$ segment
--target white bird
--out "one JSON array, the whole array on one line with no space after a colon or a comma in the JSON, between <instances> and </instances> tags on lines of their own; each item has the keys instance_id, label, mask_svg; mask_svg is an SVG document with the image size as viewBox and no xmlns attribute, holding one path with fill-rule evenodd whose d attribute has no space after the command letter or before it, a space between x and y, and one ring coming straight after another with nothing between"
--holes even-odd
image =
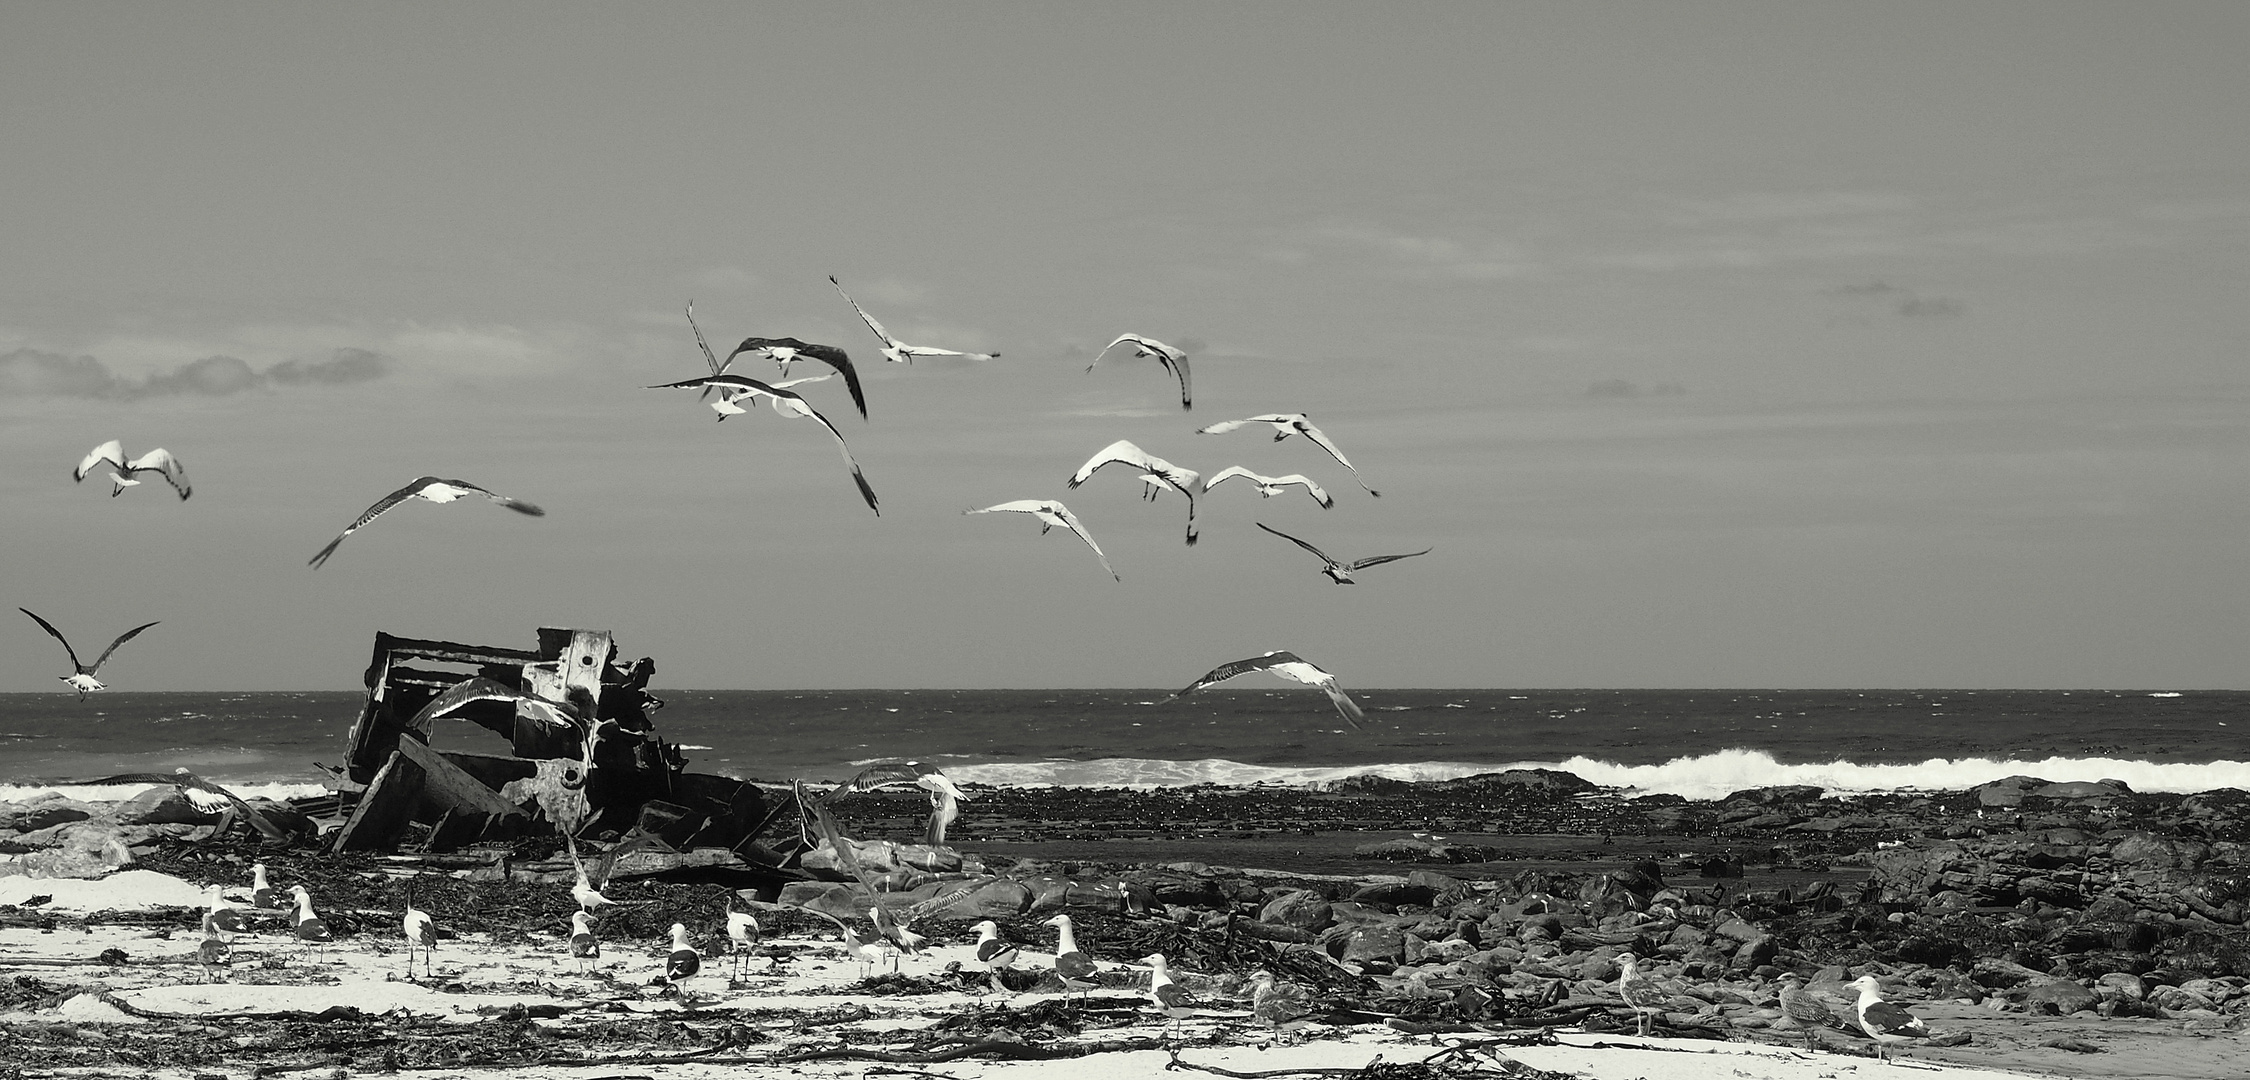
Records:
<instances>
[{"instance_id":1,"label":"white bird","mask_svg":"<svg viewBox=\"0 0 2250 1080\"><path fill-rule=\"evenodd\" d=\"M1848 985L1860 990L1856 1008L1856 1019L1861 1029L1877 1042L1880 1056L1887 1061L1889 1045L1928 1038L1933 1034L1925 1023L1904 1008L1881 997L1878 982L1874 976L1865 974Z\"/></svg>"},{"instance_id":2,"label":"white bird","mask_svg":"<svg viewBox=\"0 0 2250 1080\"><path fill-rule=\"evenodd\" d=\"M252 870L253 878L251 899L253 907L261 909L279 909L283 904L280 891L271 888L267 874L267 869L263 863L253 863Z\"/></svg>"},{"instance_id":3,"label":"white bird","mask_svg":"<svg viewBox=\"0 0 2250 1080\"><path fill-rule=\"evenodd\" d=\"M231 940L231 936L246 931L247 923L241 911L233 907L224 899L222 886L215 884L205 886L204 892L208 907L204 920L207 932L213 932L223 940Z\"/></svg>"},{"instance_id":4,"label":"white bird","mask_svg":"<svg viewBox=\"0 0 2250 1080\"><path fill-rule=\"evenodd\" d=\"M748 397L755 401L756 395L727 390L722 392L719 400L709 402L709 406L719 415L717 419L722 422L729 416L746 414L748 410L739 403L742 398ZM768 384L776 389L786 389L803 384L826 381L834 377L833 373L775 381Z\"/></svg>"},{"instance_id":5,"label":"white bird","mask_svg":"<svg viewBox=\"0 0 2250 1080\"><path fill-rule=\"evenodd\" d=\"M96 676L99 670L116 648L157 623L153 621L134 628L117 637L90 666L79 662L74 649L58 630L43 618L25 608L18 608L64 645L74 667L74 674L58 677L77 692L81 700L90 693L107 688Z\"/></svg>"},{"instance_id":6,"label":"white bird","mask_svg":"<svg viewBox=\"0 0 2250 1080\"><path fill-rule=\"evenodd\" d=\"M884 344L880 352L890 362L911 362L915 356L955 356L981 361L995 359L1000 354L965 352L933 347L907 345L894 337L846 293L832 274L828 279Z\"/></svg>"},{"instance_id":7,"label":"white bird","mask_svg":"<svg viewBox=\"0 0 2250 1080\"><path fill-rule=\"evenodd\" d=\"M544 516L544 511L537 506L501 495L467 481L424 475L375 502L341 533L310 560L308 565L318 568L328 560L346 538L390 509L409 499L419 499L439 504L447 503L473 495L481 495L517 512L530 516Z\"/></svg>"},{"instance_id":8,"label":"white bird","mask_svg":"<svg viewBox=\"0 0 2250 1080\"><path fill-rule=\"evenodd\" d=\"M1274 477L1264 476L1241 466L1231 466L1215 474L1204 482L1203 490L1207 493L1224 481L1236 477L1246 478L1254 483L1264 499L1281 494L1291 485L1302 485L1313 500L1325 509L1334 507L1334 499L1314 481L1300 473Z\"/></svg>"},{"instance_id":9,"label":"white bird","mask_svg":"<svg viewBox=\"0 0 2250 1080\"><path fill-rule=\"evenodd\" d=\"M1058 928L1058 942L1056 950L1055 973L1067 991L1075 989L1083 993L1100 984L1097 966L1080 950L1071 918L1066 914L1059 914L1047 920L1046 924Z\"/></svg>"},{"instance_id":10,"label":"white bird","mask_svg":"<svg viewBox=\"0 0 2250 1080\"><path fill-rule=\"evenodd\" d=\"M1321 572L1331 578L1334 583L1340 585L1357 584L1351 576L1353 572L1393 561L1427 554L1435 548L1427 548L1420 552L1374 556L1358 559L1347 563L1330 556L1308 542L1267 526L1260 522L1258 526L1268 532L1288 540L1324 561Z\"/></svg>"},{"instance_id":11,"label":"white bird","mask_svg":"<svg viewBox=\"0 0 2250 1080\"><path fill-rule=\"evenodd\" d=\"M878 904L869 910L869 916L877 932L893 948L892 963L895 972L900 955L920 955L927 942L927 937L910 930L906 923Z\"/></svg>"},{"instance_id":12,"label":"white bird","mask_svg":"<svg viewBox=\"0 0 2250 1080\"><path fill-rule=\"evenodd\" d=\"M1151 979L1149 996L1156 1008L1174 1021L1175 1035L1179 1023L1194 1013L1194 1005L1184 988L1171 978L1166 958L1159 952L1143 958L1142 962L1149 966Z\"/></svg>"},{"instance_id":13,"label":"white bird","mask_svg":"<svg viewBox=\"0 0 2250 1080\"><path fill-rule=\"evenodd\" d=\"M1121 335L1102 349L1086 371L1091 372L1107 352L1121 343L1131 343L1135 348L1135 356L1154 358L1167 370L1175 375L1180 385L1183 410L1192 409L1189 369L1185 353L1178 349L1142 335L1127 333Z\"/></svg>"},{"instance_id":14,"label":"white bird","mask_svg":"<svg viewBox=\"0 0 2250 1080\"><path fill-rule=\"evenodd\" d=\"M1012 967L1019 957L1019 952L1016 946L1004 938L997 923L991 920L984 920L974 926L979 935L976 957L986 967L994 990L1005 995L1008 991L999 973Z\"/></svg>"},{"instance_id":15,"label":"white bird","mask_svg":"<svg viewBox=\"0 0 2250 1080\"><path fill-rule=\"evenodd\" d=\"M1146 452L1130 441L1121 439L1102 449L1086 461L1070 478L1066 487L1073 489L1079 487L1099 469L1112 464L1124 464L1139 470L1145 477L1154 477L1162 481L1163 485L1186 496L1188 503L1187 544L1192 546L1197 542L1196 511L1200 474L1193 470L1180 467Z\"/></svg>"},{"instance_id":16,"label":"white bird","mask_svg":"<svg viewBox=\"0 0 2250 1080\"><path fill-rule=\"evenodd\" d=\"M333 928L314 913L307 888L298 884L291 890L297 902L297 907L294 930L295 936L309 948L313 946L324 946L334 940Z\"/></svg>"},{"instance_id":17,"label":"white bird","mask_svg":"<svg viewBox=\"0 0 2250 1080\"><path fill-rule=\"evenodd\" d=\"M586 871L581 867L578 871L576 879L571 891L573 898L579 905L582 912L590 912L606 905L614 905L619 902L606 897L591 882Z\"/></svg>"},{"instance_id":18,"label":"white bird","mask_svg":"<svg viewBox=\"0 0 2250 1080\"><path fill-rule=\"evenodd\" d=\"M766 396L774 410L781 415L808 417L818 421L834 438L860 492L871 509L880 515L877 499L839 430L826 418L795 392L741 376L723 374L652 386L648 388L674 388L713 387L737 392L737 397L744 394Z\"/></svg>"},{"instance_id":19,"label":"white bird","mask_svg":"<svg viewBox=\"0 0 2250 1080\"><path fill-rule=\"evenodd\" d=\"M831 346L808 343L792 337L776 338L748 337L722 361L713 353L692 316L692 300L687 307L687 317L699 347L714 377L726 374L735 356L748 352L759 352L775 360L782 373L786 374L789 364L802 359L818 360L829 365L844 377L849 392L864 419L867 413L864 397L856 371L844 350Z\"/></svg>"},{"instance_id":20,"label":"white bird","mask_svg":"<svg viewBox=\"0 0 2250 1080\"><path fill-rule=\"evenodd\" d=\"M1272 651L1259 656L1236 661L1217 667L1171 697L1182 697L1211 685L1248 673L1262 670L1293 681L1318 687L1323 690L1343 717L1356 729L1364 711L1340 687L1335 676L1287 651Z\"/></svg>"},{"instance_id":21,"label":"white bird","mask_svg":"<svg viewBox=\"0 0 2250 1080\"><path fill-rule=\"evenodd\" d=\"M1305 413L1267 414L1237 420L1223 421L1198 429L1198 434L1217 434L1229 432L1253 423L1266 423L1275 427L1274 441L1280 441L1294 434L1301 434L1324 450L1337 461L1345 466L1372 496L1380 497L1380 492L1367 486L1359 477L1356 469L1330 439L1309 423Z\"/></svg>"},{"instance_id":22,"label":"white bird","mask_svg":"<svg viewBox=\"0 0 2250 1080\"><path fill-rule=\"evenodd\" d=\"M404 911L401 921L407 948L407 964L408 979L412 980L413 960L417 947L422 951L427 972L434 978L434 949L436 938L434 921L428 913L417 908L412 904L411 885L407 885Z\"/></svg>"},{"instance_id":23,"label":"white bird","mask_svg":"<svg viewBox=\"0 0 2250 1080\"><path fill-rule=\"evenodd\" d=\"M958 803L969 800L969 796L938 768L918 761L909 761L902 763L886 763L869 767L830 793L829 798L843 791L865 792L907 783L929 793L933 810L926 834L927 843L933 846L944 845L947 826L958 817Z\"/></svg>"},{"instance_id":24,"label":"white bird","mask_svg":"<svg viewBox=\"0 0 2250 1080\"><path fill-rule=\"evenodd\" d=\"M80 482L99 464L106 462L111 465L112 497L117 497L126 487L139 485L141 481L134 478L134 473L157 472L174 488L183 501L191 495L191 487L180 462L167 450L158 448L127 462L119 440L111 440L94 448L73 472L74 480Z\"/></svg>"},{"instance_id":25,"label":"white bird","mask_svg":"<svg viewBox=\"0 0 2250 1080\"><path fill-rule=\"evenodd\" d=\"M1639 1021L1637 1033L1645 1037L1649 1034L1654 1017L1669 1001L1669 995L1638 969L1636 956L1629 952L1617 956L1620 967L1618 985L1621 999L1634 1010Z\"/></svg>"},{"instance_id":26,"label":"white bird","mask_svg":"<svg viewBox=\"0 0 2250 1080\"><path fill-rule=\"evenodd\" d=\"M668 955L664 975L666 982L684 1002L688 999L683 983L700 971L701 953L688 941L685 924L676 922L671 927L672 949Z\"/></svg>"},{"instance_id":27,"label":"white bird","mask_svg":"<svg viewBox=\"0 0 2250 1080\"><path fill-rule=\"evenodd\" d=\"M761 936L761 926L752 914L733 910L730 906L726 914L726 931L730 944L730 952L734 961L734 971L736 978L741 975L745 961L757 945Z\"/></svg>"},{"instance_id":28,"label":"white bird","mask_svg":"<svg viewBox=\"0 0 2250 1080\"><path fill-rule=\"evenodd\" d=\"M582 910L571 915L572 932L569 941L569 953L578 963L579 972L584 973L589 962L598 964L600 956L600 944L587 913Z\"/></svg>"},{"instance_id":29,"label":"white bird","mask_svg":"<svg viewBox=\"0 0 2250 1080\"><path fill-rule=\"evenodd\" d=\"M981 509L963 511L964 515L1004 512L1029 514L1040 523L1043 536L1054 527L1062 527L1077 535L1093 550L1104 569L1112 573L1113 578L1121 582L1121 576L1111 567L1101 549L1075 516L1063 503L1053 500L1024 499L1004 503Z\"/></svg>"}]
</instances>

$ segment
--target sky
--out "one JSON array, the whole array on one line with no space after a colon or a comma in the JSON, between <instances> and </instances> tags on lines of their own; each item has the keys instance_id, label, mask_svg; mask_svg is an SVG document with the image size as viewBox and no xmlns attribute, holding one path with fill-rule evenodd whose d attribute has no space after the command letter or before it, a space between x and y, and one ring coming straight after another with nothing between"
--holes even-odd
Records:
<instances>
[{"instance_id":1,"label":"sky","mask_svg":"<svg viewBox=\"0 0 2250 1080\"><path fill-rule=\"evenodd\" d=\"M1968 3L507 4L0 4L0 601L45 615L89 658L128 627L159 619L100 673L117 690L353 689L376 632L529 648L540 624L605 629L675 688L1180 687L1225 661L1288 648L1354 687L2239 687L2250 614L2250 139L2250 4ZM865 421L834 380L798 388L840 430L882 502L872 514L818 424L761 410L718 423L691 391L645 388L706 373L681 310L689 301L714 344L785 335L847 348L866 382ZM1336 505L1226 484L1204 496L1192 548L1177 494L1147 504L1122 465L1067 488L1078 465L1117 438L1207 475L1230 465L1316 478ZM534 519L487 502L407 503L354 534L322 569L305 562L375 499L423 473L465 479L547 510ZM108 439L179 456L195 494L68 478L87 450ZM0 620L0 691L65 693L66 656L30 619ZM1306 412L1382 497L1302 440L1197 427L1272 412ZM903 340L1001 356L886 364L829 275ZM961 511L1026 498L1065 500L1115 565L1025 517ZM1261 521L1345 558L1433 549L1337 586ZM1188 351L1194 409L1155 362L1101 346L1130 331Z\"/></svg>"}]
</instances>

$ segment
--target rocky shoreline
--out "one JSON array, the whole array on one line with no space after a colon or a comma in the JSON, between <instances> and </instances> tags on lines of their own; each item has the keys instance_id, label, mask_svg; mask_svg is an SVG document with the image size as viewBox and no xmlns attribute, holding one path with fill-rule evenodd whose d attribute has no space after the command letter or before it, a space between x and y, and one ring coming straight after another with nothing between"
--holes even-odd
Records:
<instances>
[{"instance_id":1,"label":"rocky shoreline","mask_svg":"<svg viewBox=\"0 0 2250 1080\"><path fill-rule=\"evenodd\" d=\"M2097 1075L2206 1075L2184 1067L2141 1073L2059 1064L2104 1047L2103 1031L2218 1040L2238 1050L2250 1004L2250 794L2146 795L2113 781L2059 784L2012 776L1963 792L1831 796L1805 787L1754 789L1708 803L1606 792L1565 773L1523 771L1420 784L1358 778L1320 788L975 789L951 838L961 861L918 870L910 857L889 863L885 906L930 908L915 926L940 941L971 939L970 922L991 917L1016 941L1041 942L1049 915L1071 913L1097 960L1128 962L1157 950L1174 958L1174 977L1211 1002L1241 999L1251 967L1275 968L1312 989L1318 1013L1334 1024L1379 1023L1409 1033L1632 1029L1638 1016L1618 995L1620 956L1632 952L1664 996L1650 1011L1659 1035L1811 1043L1831 1050L1872 1054L1871 1042L1845 1022L1805 1025L1783 1014L1778 979L1795 974L1839 1017L1850 1015L1849 979L1875 974L1891 999L1957 1019L1908 1054ZM455 933L519 940L550 932L574 907L562 887L474 869L414 868L412 861L277 850L182 821L123 824L114 813L55 822L52 804L0 809L1 858L136 864L196 882L239 882L248 861L262 858L280 879L309 882L344 935L395 936L401 874L414 874L416 898ZM721 885L644 881L614 887L632 903L604 917L605 939L658 942L676 918L712 942L731 890ZM861 796L836 804L848 836L914 835L928 804L913 794ZM842 880L789 883L762 898L851 918L867 899ZM2045 1043L2017 1045L1969 1032L1978 1017L2075 1021ZM35 904L0 905L0 926L58 925ZM955 990L982 972L957 970L890 993ZM1010 972L1010 990L1038 993L1049 972ZM1147 974L1120 965L1104 975L1124 990ZM821 930L811 915L780 929Z\"/></svg>"}]
</instances>

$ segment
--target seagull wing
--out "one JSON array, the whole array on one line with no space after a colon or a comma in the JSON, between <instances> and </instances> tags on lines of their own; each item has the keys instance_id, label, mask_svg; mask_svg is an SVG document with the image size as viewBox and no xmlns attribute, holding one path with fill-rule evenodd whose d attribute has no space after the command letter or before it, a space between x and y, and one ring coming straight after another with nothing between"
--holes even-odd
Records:
<instances>
[{"instance_id":1,"label":"seagull wing","mask_svg":"<svg viewBox=\"0 0 2250 1080\"><path fill-rule=\"evenodd\" d=\"M835 377L835 372L775 381L770 385L777 389L786 389L797 385L830 380Z\"/></svg>"},{"instance_id":2,"label":"seagull wing","mask_svg":"<svg viewBox=\"0 0 2250 1080\"><path fill-rule=\"evenodd\" d=\"M1104 569L1112 574L1114 580L1121 581L1121 577L1111 566L1099 546L1071 511L1059 501L1046 501L1045 509L1062 520L1065 527L1078 536L1093 550Z\"/></svg>"},{"instance_id":3,"label":"seagull wing","mask_svg":"<svg viewBox=\"0 0 2250 1080\"><path fill-rule=\"evenodd\" d=\"M854 309L873 332L890 348L904 351L908 347L890 335L883 325L865 311L841 286L832 274L829 278L832 284Z\"/></svg>"},{"instance_id":4,"label":"seagull wing","mask_svg":"<svg viewBox=\"0 0 2250 1080\"><path fill-rule=\"evenodd\" d=\"M526 696L490 678L473 677L458 682L431 699L407 724L408 729L427 732L431 721L449 714L474 701L487 700L518 701Z\"/></svg>"},{"instance_id":5,"label":"seagull wing","mask_svg":"<svg viewBox=\"0 0 2250 1080\"><path fill-rule=\"evenodd\" d=\"M1263 423L1272 424L1288 422L1292 417L1288 414L1267 414L1241 419L1218 422L1196 430L1200 434L1216 434L1230 432L1254 423Z\"/></svg>"},{"instance_id":6,"label":"seagull wing","mask_svg":"<svg viewBox=\"0 0 2250 1080\"><path fill-rule=\"evenodd\" d=\"M110 440L96 447L87 455L73 472L74 480L82 482L85 476L100 463L107 461L116 469L122 470L126 468L124 454L119 440Z\"/></svg>"},{"instance_id":7,"label":"seagull wing","mask_svg":"<svg viewBox=\"0 0 2250 1080\"><path fill-rule=\"evenodd\" d=\"M1319 430L1300 417L1293 425L1295 429L1320 447L1352 473L1354 477L1371 496L1380 497L1380 492L1366 485L1363 479L1360 479L1356 469L1332 441Z\"/></svg>"},{"instance_id":8,"label":"seagull wing","mask_svg":"<svg viewBox=\"0 0 2250 1080\"><path fill-rule=\"evenodd\" d=\"M93 664L84 669L85 673L91 675L96 673L118 647L158 622L153 621L132 629L119 636L104 650Z\"/></svg>"},{"instance_id":9,"label":"seagull wing","mask_svg":"<svg viewBox=\"0 0 2250 1080\"><path fill-rule=\"evenodd\" d=\"M1315 684L1323 690L1339 712L1353 728L1360 729L1359 720L1364 716L1363 711L1351 697L1343 691L1334 678Z\"/></svg>"},{"instance_id":10,"label":"seagull wing","mask_svg":"<svg viewBox=\"0 0 2250 1080\"><path fill-rule=\"evenodd\" d=\"M372 505L325 547L310 560L308 565L318 568L326 561L347 537L408 498L414 497L431 483L440 482L438 477L424 476L385 496Z\"/></svg>"},{"instance_id":11,"label":"seagull wing","mask_svg":"<svg viewBox=\"0 0 2250 1080\"><path fill-rule=\"evenodd\" d=\"M1102 467L1114 463L1125 463L1145 472L1159 472L1158 463L1160 459L1155 458L1130 441L1121 439L1104 448L1088 459L1073 475L1066 486L1073 489L1081 485Z\"/></svg>"},{"instance_id":12,"label":"seagull wing","mask_svg":"<svg viewBox=\"0 0 2250 1080\"><path fill-rule=\"evenodd\" d=\"M1092 371L1106 353L1121 343L1130 342L1138 343L1144 340L1133 334L1123 334L1105 346L1098 353L1087 369L1088 372Z\"/></svg>"},{"instance_id":13,"label":"seagull wing","mask_svg":"<svg viewBox=\"0 0 2250 1080\"><path fill-rule=\"evenodd\" d=\"M544 516L544 511L538 506L502 495L468 482L456 479L446 479L441 482L451 486L479 493L511 510L530 516Z\"/></svg>"},{"instance_id":14,"label":"seagull wing","mask_svg":"<svg viewBox=\"0 0 2250 1080\"><path fill-rule=\"evenodd\" d=\"M57 640L63 644L74 666L74 671L83 673L89 670L79 663L74 651L64 636L46 620L25 608L18 608L29 616Z\"/></svg>"},{"instance_id":15,"label":"seagull wing","mask_svg":"<svg viewBox=\"0 0 2250 1080\"><path fill-rule=\"evenodd\" d=\"M1261 529L1288 540L1329 564L1342 565L1311 544L1300 539L1260 523L1256 523Z\"/></svg>"},{"instance_id":16,"label":"seagull wing","mask_svg":"<svg viewBox=\"0 0 2250 1080\"><path fill-rule=\"evenodd\" d=\"M1860 1010L1861 1019L1871 1032L1906 1035L1926 1035L1928 1030L1924 1022L1902 1007L1888 1001L1878 1000L1868 1004Z\"/></svg>"},{"instance_id":17,"label":"seagull wing","mask_svg":"<svg viewBox=\"0 0 2250 1080\"><path fill-rule=\"evenodd\" d=\"M1213 475L1204 481L1203 489L1206 493L1225 480L1236 477L1248 478L1257 483L1263 484L1270 483L1266 478L1241 466L1231 466Z\"/></svg>"},{"instance_id":18,"label":"seagull wing","mask_svg":"<svg viewBox=\"0 0 2250 1080\"><path fill-rule=\"evenodd\" d=\"M1264 482L1273 486L1301 485L1307 489L1309 495L1325 509L1334 507L1334 499L1314 481L1301 474L1289 474L1281 477L1265 479Z\"/></svg>"},{"instance_id":19,"label":"seagull wing","mask_svg":"<svg viewBox=\"0 0 2250 1080\"><path fill-rule=\"evenodd\" d=\"M157 448L144 455L131 461L126 468L128 472L152 471L160 473L178 493L181 499L186 500L191 493L190 484L179 461L168 450Z\"/></svg>"},{"instance_id":20,"label":"seagull wing","mask_svg":"<svg viewBox=\"0 0 2250 1080\"><path fill-rule=\"evenodd\" d=\"M867 768L836 789L835 794L843 791L866 792L889 786L918 783L926 768L915 762L881 764Z\"/></svg>"},{"instance_id":21,"label":"seagull wing","mask_svg":"<svg viewBox=\"0 0 2250 1080\"><path fill-rule=\"evenodd\" d=\"M753 337L746 339L730 355L727 361L744 351L765 350L777 347L793 349L802 358L818 360L834 368L844 376L850 394L864 419L867 415L867 409L859 378L845 350L832 346L810 343L792 337L774 338Z\"/></svg>"},{"instance_id":22,"label":"seagull wing","mask_svg":"<svg viewBox=\"0 0 2250 1080\"><path fill-rule=\"evenodd\" d=\"M1274 651L1259 656L1231 662L1215 668L1184 689L1172 696L1177 697L1185 696L1208 686L1251 672L1270 668L1278 664L1300 662L1295 654L1285 651Z\"/></svg>"},{"instance_id":23,"label":"seagull wing","mask_svg":"<svg viewBox=\"0 0 2250 1080\"><path fill-rule=\"evenodd\" d=\"M773 388L769 385L747 377L728 374L718 374L710 376L699 377L668 384L658 384L646 388L717 388L723 392L742 393L763 393Z\"/></svg>"},{"instance_id":24,"label":"seagull wing","mask_svg":"<svg viewBox=\"0 0 2250 1080\"><path fill-rule=\"evenodd\" d=\"M1346 566L1347 571L1354 571L1381 564L1402 559L1428 554L1433 548L1419 552L1388 555L1372 556L1356 560Z\"/></svg>"},{"instance_id":25,"label":"seagull wing","mask_svg":"<svg viewBox=\"0 0 2250 1080\"><path fill-rule=\"evenodd\" d=\"M793 402L803 413L818 421L833 436L859 490L870 509L879 516L880 512L877 498L839 430L800 396L791 391L778 389L768 386L763 391L778 402L785 400ZM843 370L856 398L858 394L856 378L847 366Z\"/></svg>"},{"instance_id":26,"label":"seagull wing","mask_svg":"<svg viewBox=\"0 0 2250 1080\"><path fill-rule=\"evenodd\" d=\"M999 353L983 353L952 350L938 347L926 346L898 345L897 349L909 356L953 356L985 361L998 358Z\"/></svg>"},{"instance_id":27,"label":"seagull wing","mask_svg":"<svg viewBox=\"0 0 2250 1080\"><path fill-rule=\"evenodd\" d=\"M1169 351L1157 353L1159 361L1175 375L1180 385L1183 410L1192 410L1192 401L1189 366L1185 355Z\"/></svg>"},{"instance_id":28,"label":"seagull wing","mask_svg":"<svg viewBox=\"0 0 2250 1080\"><path fill-rule=\"evenodd\" d=\"M726 365L717 359L692 316L692 299L687 305L686 314L698 346L709 366L712 376L725 374ZM710 387L706 386L703 394L699 396L699 400L707 399Z\"/></svg>"}]
</instances>

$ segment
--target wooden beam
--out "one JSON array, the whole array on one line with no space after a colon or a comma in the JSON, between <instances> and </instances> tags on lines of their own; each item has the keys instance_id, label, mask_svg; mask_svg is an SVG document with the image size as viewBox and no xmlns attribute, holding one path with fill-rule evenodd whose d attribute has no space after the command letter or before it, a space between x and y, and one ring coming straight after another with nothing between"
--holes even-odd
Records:
<instances>
[{"instance_id":1,"label":"wooden beam","mask_svg":"<svg viewBox=\"0 0 2250 1080\"><path fill-rule=\"evenodd\" d=\"M402 753L394 751L375 774L346 823L338 832L332 848L335 852L392 849L419 806L424 770Z\"/></svg>"},{"instance_id":2,"label":"wooden beam","mask_svg":"<svg viewBox=\"0 0 2250 1080\"><path fill-rule=\"evenodd\" d=\"M421 794L427 802L444 810L493 815L521 815L522 811L436 750L412 737L400 739L398 750L425 773Z\"/></svg>"}]
</instances>

